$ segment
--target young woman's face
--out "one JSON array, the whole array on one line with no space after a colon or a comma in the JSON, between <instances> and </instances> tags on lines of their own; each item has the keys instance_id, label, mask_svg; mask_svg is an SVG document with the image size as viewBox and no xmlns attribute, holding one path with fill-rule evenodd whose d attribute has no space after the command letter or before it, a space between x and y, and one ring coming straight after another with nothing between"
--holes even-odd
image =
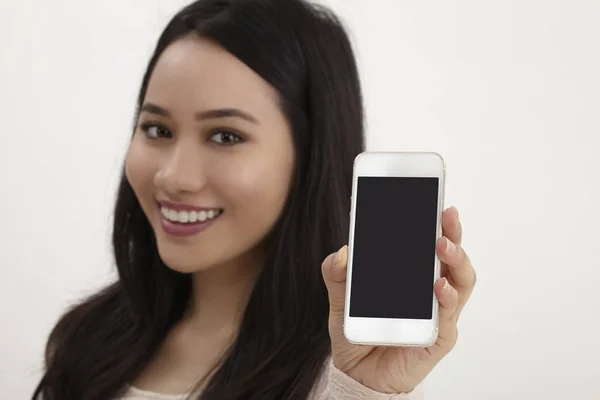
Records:
<instances>
[{"instance_id":1,"label":"young woman's face","mask_svg":"<svg viewBox=\"0 0 600 400\"><path fill-rule=\"evenodd\" d=\"M290 187L294 160L294 151L290 127L278 105L276 91L251 69L222 48L210 41L191 36L170 45L160 57L150 79L135 133L127 155L126 175L155 233L160 256L168 267L181 272L195 272L252 256L262 240L273 227L282 211Z\"/></svg>"}]
</instances>

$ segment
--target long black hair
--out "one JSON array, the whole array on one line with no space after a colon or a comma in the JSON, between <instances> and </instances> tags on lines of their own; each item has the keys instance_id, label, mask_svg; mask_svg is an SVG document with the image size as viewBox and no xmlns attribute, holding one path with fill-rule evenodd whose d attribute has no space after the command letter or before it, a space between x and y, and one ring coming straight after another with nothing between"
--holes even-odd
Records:
<instances>
[{"instance_id":1,"label":"long black hair","mask_svg":"<svg viewBox=\"0 0 600 400\"><path fill-rule=\"evenodd\" d=\"M167 46L189 34L195 34L216 42L255 71L278 91L280 106L291 124L296 155L295 171L288 199L270 240L268 259L249 299L237 338L224 357L200 397L204 399L306 399L317 380L331 351L328 330L328 298L320 267L325 257L347 242L353 160L363 149L363 106L357 68L350 40L338 18L327 8L301 0L199 0L181 10L171 20L160 37L145 73L137 101L136 121L155 63ZM130 185L123 172L116 202L112 240L118 275L117 281L67 311L52 330L46 346L46 370L32 397L47 400L103 400L118 397L150 361L169 331L183 317L191 292L191 276L173 271L163 264L158 254L154 234Z\"/></svg>"}]
</instances>

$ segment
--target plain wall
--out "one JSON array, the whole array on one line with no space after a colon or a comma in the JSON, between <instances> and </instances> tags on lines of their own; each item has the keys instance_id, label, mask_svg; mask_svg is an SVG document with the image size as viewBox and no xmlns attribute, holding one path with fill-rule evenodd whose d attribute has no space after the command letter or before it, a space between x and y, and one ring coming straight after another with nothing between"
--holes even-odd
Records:
<instances>
[{"instance_id":1,"label":"plain wall","mask_svg":"<svg viewBox=\"0 0 600 400\"><path fill-rule=\"evenodd\" d=\"M459 325L459 343L427 379L427 400L600 399L599 290L600 168L596 162L600 146L600 0L514 0L496 1L338 0L329 2L349 24L357 49L364 86L370 150L437 151L445 157L448 169L447 205L457 205L464 225L464 244L478 273L478 285ZM187 1L177 0L60 0L0 0L0 175L1 179L0 384L2 398L27 399L39 377L45 340L56 319L70 303L100 287L114 277L109 242L111 215L117 180L133 124L134 102L148 57L168 17Z\"/></svg>"}]
</instances>

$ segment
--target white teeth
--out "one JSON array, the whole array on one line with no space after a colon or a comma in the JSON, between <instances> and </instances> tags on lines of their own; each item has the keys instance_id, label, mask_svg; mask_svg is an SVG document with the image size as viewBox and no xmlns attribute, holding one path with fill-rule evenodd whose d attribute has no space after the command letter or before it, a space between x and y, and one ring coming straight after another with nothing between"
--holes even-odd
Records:
<instances>
[{"instance_id":1,"label":"white teeth","mask_svg":"<svg viewBox=\"0 0 600 400\"><path fill-rule=\"evenodd\" d=\"M189 219L189 215L188 212L184 211L180 211L178 214L178 222L183 223L187 223Z\"/></svg>"},{"instance_id":2,"label":"white teeth","mask_svg":"<svg viewBox=\"0 0 600 400\"><path fill-rule=\"evenodd\" d=\"M203 222L207 220L215 218L221 214L220 210L216 209L197 211L178 211L170 209L166 207L161 207L161 213L163 217L170 221L184 224L189 223Z\"/></svg>"}]
</instances>

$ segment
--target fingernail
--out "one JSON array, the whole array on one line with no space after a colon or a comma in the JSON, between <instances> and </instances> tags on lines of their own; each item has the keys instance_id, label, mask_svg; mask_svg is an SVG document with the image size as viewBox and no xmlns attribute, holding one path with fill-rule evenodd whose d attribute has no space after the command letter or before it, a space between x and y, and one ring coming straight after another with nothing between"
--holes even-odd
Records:
<instances>
[{"instance_id":1,"label":"fingernail","mask_svg":"<svg viewBox=\"0 0 600 400\"><path fill-rule=\"evenodd\" d=\"M449 284L447 279L446 278L442 278L444 279L444 283L442 289L444 291L448 290L449 288Z\"/></svg>"},{"instance_id":2,"label":"fingernail","mask_svg":"<svg viewBox=\"0 0 600 400\"><path fill-rule=\"evenodd\" d=\"M454 243L453 243L448 239L446 237L446 248L447 252L452 253L453 253L456 251L456 247Z\"/></svg>"},{"instance_id":3,"label":"fingernail","mask_svg":"<svg viewBox=\"0 0 600 400\"><path fill-rule=\"evenodd\" d=\"M340 248L336 254L334 264L335 267L339 267L342 266L343 258L343 253L346 247L347 246L343 246L341 249Z\"/></svg>"}]
</instances>

